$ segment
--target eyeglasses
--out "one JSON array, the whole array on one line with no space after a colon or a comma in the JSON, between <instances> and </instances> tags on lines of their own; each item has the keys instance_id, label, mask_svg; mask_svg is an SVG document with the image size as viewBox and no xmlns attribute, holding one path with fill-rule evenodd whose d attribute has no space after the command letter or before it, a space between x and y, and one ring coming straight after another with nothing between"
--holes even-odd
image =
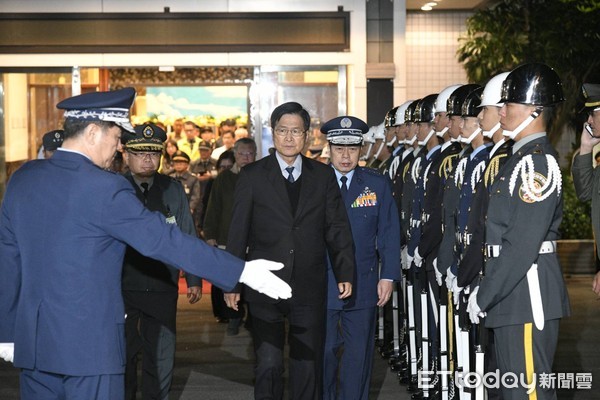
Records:
<instances>
[{"instance_id":1,"label":"eyeglasses","mask_svg":"<svg viewBox=\"0 0 600 400\"><path fill-rule=\"evenodd\" d=\"M160 158L161 154L160 152L132 152L128 153L130 154L134 157L142 160L147 158L152 159L156 159Z\"/></svg>"},{"instance_id":2,"label":"eyeglasses","mask_svg":"<svg viewBox=\"0 0 600 400\"><path fill-rule=\"evenodd\" d=\"M302 137L304 135L306 131L296 128L291 129L283 128L279 128L279 127L274 129L274 131L277 136L284 137L291 133L292 136L298 138L298 137Z\"/></svg>"},{"instance_id":3,"label":"eyeglasses","mask_svg":"<svg viewBox=\"0 0 600 400\"><path fill-rule=\"evenodd\" d=\"M235 154L241 155L239 156L251 157L255 155L257 153L253 152L238 152Z\"/></svg>"}]
</instances>

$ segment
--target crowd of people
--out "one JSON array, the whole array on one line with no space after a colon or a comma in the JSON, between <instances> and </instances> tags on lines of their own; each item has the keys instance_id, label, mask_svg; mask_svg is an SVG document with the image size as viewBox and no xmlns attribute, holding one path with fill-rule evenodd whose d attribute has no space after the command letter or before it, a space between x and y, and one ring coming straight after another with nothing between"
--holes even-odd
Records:
<instances>
[{"instance_id":1,"label":"crowd of people","mask_svg":"<svg viewBox=\"0 0 600 400\"><path fill-rule=\"evenodd\" d=\"M289 346L289 399L368 399L373 357L376 347L415 399L494 399L556 399L555 387L542 384L540 376L551 375L560 319L570 314L569 299L556 252L562 213L561 169L546 133L557 105L564 101L561 80L552 67L531 62L490 78L485 85L457 84L390 109L381 125L370 127L356 116L337 116L319 128L328 145L318 151L310 151L311 116L301 104L289 101L276 107L269 118L274 142L271 154L257 161L257 145L245 129L229 119L220 124L217 134L190 121L176 120L169 138L164 128L150 123L130 127L128 111L135 94L130 90L82 95L61 102L58 107L66 110L64 131L50 131L43 140L48 151L64 146L44 163L28 163L12 177L2 207L0 256L7 289L0 294L0 353L22 370L22 398L38 398L42 392L85 393L86 398L135 399L138 361L142 353L142 398L167 398L172 377L175 348L175 320L180 269L185 270L188 302L195 303L202 297L202 277L213 282L211 297L216 320L227 323L227 335L237 335L244 319L253 339L256 356L254 398L284 399L285 344ZM591 150L599 141L600 85L586 84L584 92L589 116L573 168L577 192L581 198L595 200L597 173L592 166ZM474 385L467 377L497 371L503 385ZM107 172L118 148L124 162L123 179ZM51 281L50 274L69 277L67 282L29 291L41 278ZM98 331L87 336L74 327L88 323ZM67 352L64 341L79 343L79 351ZM102 300L88 306L86 289ZM48 203L66 209L49 216ZM600 273L594 280L594 290L600 293ZM47 186L44 199L34 195ZM93 357L97 369L85 363Z\"/></svg>"}]
</instances>

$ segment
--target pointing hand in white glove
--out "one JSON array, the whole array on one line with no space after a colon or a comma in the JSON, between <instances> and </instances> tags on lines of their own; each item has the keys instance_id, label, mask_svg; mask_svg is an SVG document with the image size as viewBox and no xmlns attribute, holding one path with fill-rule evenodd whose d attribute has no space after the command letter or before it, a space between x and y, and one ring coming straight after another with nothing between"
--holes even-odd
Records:
<instances>
[{"instance_id":1,"label":"pointing hand in white glove","mask_svg":"<svg viewBox=\"0 0 600 400\"><path fill-rule=\"evenodd\" d=\"M0 358L4 359L5 361L10 362L12 363L14 358L14 343L0 343Z\"/></svg>"},{"instance_id":2,"label":"pointing hand in white glove","mask_svg":"<svg viewBox=\"0 0 600 400\"><path fill-rule=\"evenodd\" d=\"M247 261L240 277L239 281L244 284L257 291L275 299L289 299L292 295L292 291L289 285L270 271L280 270L284 267L282 263L261 259L256 260Z\"/></svg>"},{"instance_id":3,"label":"pointing hand in white glove","mask_svg":"<svg viewBox=\"0 0 600 400\"><path fill-rule=\"evenodd\" d=\"M479 317L485 317L486 313L481 311L480 307L477 303L477 295L479 287L478 285L470 295L468 299L467 310L470 319L473 324L479 324Z\"/></svg>"}]
</instances>

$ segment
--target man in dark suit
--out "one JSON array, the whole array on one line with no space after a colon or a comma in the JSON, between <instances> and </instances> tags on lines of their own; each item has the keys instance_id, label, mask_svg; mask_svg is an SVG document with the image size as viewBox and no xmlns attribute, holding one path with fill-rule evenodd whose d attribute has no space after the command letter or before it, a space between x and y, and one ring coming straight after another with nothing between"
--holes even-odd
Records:
<instances>
[{"instance_id":1,"label":"man in dark suit","mask_svg":"<svg viewBox=\"0 0 600 400\"><path fill-rule=\"evenodd\" d=\"M255 398L283 399L283 350L285 339L285 318L289 323L288 341L290 346L290 399L321 399L323 350L327 288L326 255L329 251L340 299L351 296L355 269L352 237L348 220L332 168L301 155L310 125L310 115L299 103L289 102L278 106L271 115L275 153L245 167L240 172L235 192L231 226L226 249L236 256L250 260L266 257L284 263L284 268L275 273L292 286L294 298L288 301L274 301L248 287L243 291L252 320L252 330L257 361L256 369ZM228 306L236 308L241 287L225 296Z\"/></svg>"},{"instance_id":2,"label":"man in dark suit","mask_svg":"<svg viewBox=\"0 0 600 400\"><path fill-rule=\"evenodd\" d=\"M389 178L372 169L357 167L363 133L368 131L368 125L358 118L344 116L332 119L322 126L321 131L327 135L331 153L331 161L351 225L355 245L356 277L353 287L353 296L349 299L339 299L339 293L332 267L328 269L327 319L324 364L324 387L323 399L368 399L374 349L375 319L377 306L382 307L390 300L394 282L401 279L400 252L400 225L397 208L393 198ZM338 358L339 351L343 348L342 356ZM381 270L378 264L381 258Z\"/></svg>"},{"instance_id":3,"label":"man in dark suit","mask_svg":"<svg viewBox=\"0 0 600 400\"><path fill-rule=\"evenodd\" d=\"M64 144L49 160L34 160L25 164L12 176L3 201L0 216L0 274L4 282L0 295L0 356L21 369L21 400L48 398L119 400L124 398L125 338L125 313L121 290L121 275L126 244L144 255L181 268L230 290L240 281L278 298L290 298L292 289L269 271L283 266L263 260L246 263L191 236L184 234L162 214L149 211L137 198L133 187L124 177L107 171L117 150L121 147L121 130L133 131L129 118L129 109L134 101L135 89L127 88L112 92L95 92L69 98L59 103L58 108L65 109Z\"/></svg>"},{"instance_id":4,"label":"man in dark suit","mask_svg":"<svg viewBox=\"0 0 600 400\"><path fill-rule=\"evenodd\" d=\"M126 399L135 399L138 385L137 373L138 361L138 354L142 354L142 368L141 391L143 399L164 399L168 398L173 372L175 354L175 338L179 275L179 269L142 255L129 246L126 251L122 279L123 297L127 316L125 327L127 350L125 389ZM196 232L188 201L182 185L176 180L157 173L166 132L154 124L143 124L135 127L135 134L127 133L123 135L124 150L123 155L129 169L125 176L135 190L137 198L150 210L161 212L169 223L175 224L186 234L195 236ZM186 274L188 300L192 305L201 299L202 278L191 274Z\"/></svg>"}]
</instances>

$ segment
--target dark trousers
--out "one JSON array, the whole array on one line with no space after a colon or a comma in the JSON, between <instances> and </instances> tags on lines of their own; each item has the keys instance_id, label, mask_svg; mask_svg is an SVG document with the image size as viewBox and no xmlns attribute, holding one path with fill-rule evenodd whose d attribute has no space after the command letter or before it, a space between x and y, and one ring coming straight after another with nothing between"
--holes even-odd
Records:
<instances>
[{"instance_id":1,"label":"dark trousers","mask_svg":"<svg viewBox=\"0 0 600 400\"><path fill-rule=\"evenodd\" d=\"M137 372L139 355L141 352L142 360L142 368L141 391L143 400L156 399L167 399L170 388L173 374L175 351L175 320L178 293L163 292L123 291L125 310L127 314L125 329L126 337L126 349L125 394L127 400L135 399L138 386Z\"/></svg>"},{"instance_id":2,"label":"dark trousers","mask_svg":"<svg viewBox=\"0 0 600 400\"><path fill-rule=\"evenodd\" d=\"M497 361L500 375L508 373L516 374L519 381L515 384L516 388L501 387L503 400L523 400L536 398L540 400L556 400L556 393L555 389L536 387L535 392L535 397L526 393L527 389L522 387L520 381L522 376L527 376L527 383L531 379L530 374L535 372L538 385L541 373L551 374L552 366L558 338L559 319L545 321L544 330L539 331L533 323L506 326L493 329L496 348ZM508 382L508 386L513 386L513 382Z\"/></svg>"},{"instance_id":3,"label":"dark trousers","mask_svg":"<svg viewBox=\"0 0 600 400\"><path fill-rule=\"evenodd\" d=\"M342 399L347 400L368 400L375 344L374 339L376 307L353 310L327 310L327 323L324 362L324 380L323 399L328 400Z\"/></svg>"},{"instance_id":4,"label":"dark trousers","mask_svg":"<svg viewBox=\"0 0 600 400\"><path fill-rule=\"evenodd\" d=\"M216 318L223 319L243 319L245 315L245 308L241 302L239 303L239 307L237 311L227 306L224 299L224 292L218 287L212 284L211 289L211 299L213 314Z\"/></svg>"},{"instance_id":5,"label":"dark trousers","mask_svg":"<svg viewBox=\"0 0 600 400\"><path fill-rule=\"evenodd\" d=\"M20 376L20 395L22 400L123 400L123 374L88 376L71 376L56 374L34 370L22 369Z\"/></svg>"},{"instance_id":6,"label":"dark trousers","mask_svg":"<svg viewBox=\"0 0 600 400\"><path fill-rule=\"evenodd\" d=\"M283 399L284 389L283 375L284 369L284 348L286 329L286 318L289 326L287 336L289 347L289 400L321 400L323 351L325 331L325 304L315 305L297 305L285 300L275 304L259 303L248 303L249 311L253 323L252 331L256 356L255 379L255 386L254 391L255 399Z\"/></svg>"}]
</instances>

